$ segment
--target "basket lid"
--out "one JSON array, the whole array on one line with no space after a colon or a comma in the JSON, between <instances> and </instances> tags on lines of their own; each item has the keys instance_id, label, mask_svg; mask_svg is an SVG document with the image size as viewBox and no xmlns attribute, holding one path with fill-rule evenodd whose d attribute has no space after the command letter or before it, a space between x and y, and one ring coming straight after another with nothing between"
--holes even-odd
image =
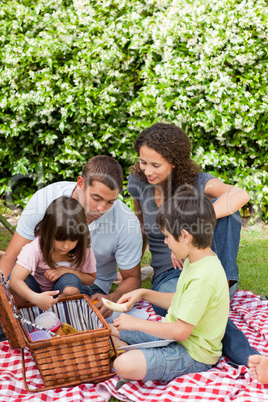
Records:
<instances>
[{"instance_id":1,"label":"basket lid","mask_svg":"<svg viewBox=\"0 0 268 402\"><path fill-rule=\"evenodd\" d=\"M0 319L0 324L3 331L12 349L23 348L27 345L26 344L20 324L18 320L14 316L14 311L13 309L15 305L14 300L4 285L0 283L0 306L1 310Z\"/></svg>"}]
</instances>

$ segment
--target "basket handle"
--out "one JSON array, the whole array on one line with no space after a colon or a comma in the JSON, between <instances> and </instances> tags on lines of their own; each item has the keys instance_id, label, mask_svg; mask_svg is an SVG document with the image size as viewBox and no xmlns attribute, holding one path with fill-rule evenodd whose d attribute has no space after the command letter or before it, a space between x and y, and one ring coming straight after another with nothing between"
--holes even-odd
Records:
<instances>
[{"instance_id":1,"label":"basket handle","mask_svg":"<svg viewBox=\"0 0 268 402\"><path fill-rule=\"evenodd\" d=\"M27 391L33 393L43 391L47 388L46 387L33 389L30 389L27 384L26 377L26 373L25 360L24 349L21 349L22 361L22 367L23 379L24 385Z\"/></svg>"},{"instance_id":2,"label":"basket handle","mask_svg":"<svg viewBox=\"0 0 268 402\"><path fill-rule=\"evenodd\" d=\"M115 346L112 336L110 335L109 337L112 345L115 356L116 359L118 356L117 348Z\"/></svg>"}]
</instances>

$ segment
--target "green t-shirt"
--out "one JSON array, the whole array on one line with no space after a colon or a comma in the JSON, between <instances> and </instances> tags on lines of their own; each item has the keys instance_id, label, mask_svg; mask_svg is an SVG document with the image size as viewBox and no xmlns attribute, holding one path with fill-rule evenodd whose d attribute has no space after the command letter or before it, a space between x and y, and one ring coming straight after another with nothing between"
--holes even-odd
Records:
<instances>
[{"instance_id":1,"label":"green t-shirt","mask_svg":"<svg viewBox=\"0 0 268 402\"><path fill-rule=\"evenodd\" d=\"M229 293L227 280L225 272L217 255L206 257L194 263L190 264L189 259L185 260L182 272L177 283L177 288L166 316L163 321L168 322L175 322L179 319L190 324L195 326L195 327L188 339L180 342L187 350L192 358L200 362L207 364L214 364L218 361L222 354L222 339L225 332L229 310Z\"/></svg>"}]
</instances>

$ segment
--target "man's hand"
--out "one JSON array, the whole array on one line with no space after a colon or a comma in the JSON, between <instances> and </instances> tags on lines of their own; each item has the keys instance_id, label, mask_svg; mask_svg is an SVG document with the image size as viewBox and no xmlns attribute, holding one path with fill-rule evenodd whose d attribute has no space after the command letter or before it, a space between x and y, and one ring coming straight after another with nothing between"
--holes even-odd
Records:
<instances>
[{"instance_id":1,"label":"man's hand","mask_svg":"<svg viewBox=\"0 0 268 402\"><path fill-rule=\"evenodd\" d=\"M105 319L111 316L112 315L112 311L104 306L102 300L100 299L104 298L109 299L107 295L102 294L98 293L97 293L93 295L89 298L93 301L97 300L97 304L96 302L95 305L99 310Z\"/></svg>"}]
</instances>

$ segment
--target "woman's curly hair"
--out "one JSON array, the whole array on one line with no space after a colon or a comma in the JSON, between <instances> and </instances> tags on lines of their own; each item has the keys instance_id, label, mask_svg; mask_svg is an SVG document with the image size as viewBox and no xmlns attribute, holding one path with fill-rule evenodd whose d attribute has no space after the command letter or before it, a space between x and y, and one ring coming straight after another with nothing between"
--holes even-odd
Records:
<instances>
[{"instance_id":1,"label":"woman's curly hair","mask_svg":"<svg viewBox=\"0 0 268 402\"><path fill-rule=\"evenodd\" d=\"M146 146L153 149L163 157L167 161L174 166L169 178L165 186L164 191L165 198L168 198L173 195L182 186L187 185L194 186L198 175L201 170L200 166L192 161L190 157L191 151L191 144L190 140L183 130L176 126L171 124L157 123L141 132L134 144L135 151L139 154L141 146ZM130 172L139 176L142 181L148 183L146 176L140 168L138 161L132 168Z\"/></svg>"}]
</instances>

